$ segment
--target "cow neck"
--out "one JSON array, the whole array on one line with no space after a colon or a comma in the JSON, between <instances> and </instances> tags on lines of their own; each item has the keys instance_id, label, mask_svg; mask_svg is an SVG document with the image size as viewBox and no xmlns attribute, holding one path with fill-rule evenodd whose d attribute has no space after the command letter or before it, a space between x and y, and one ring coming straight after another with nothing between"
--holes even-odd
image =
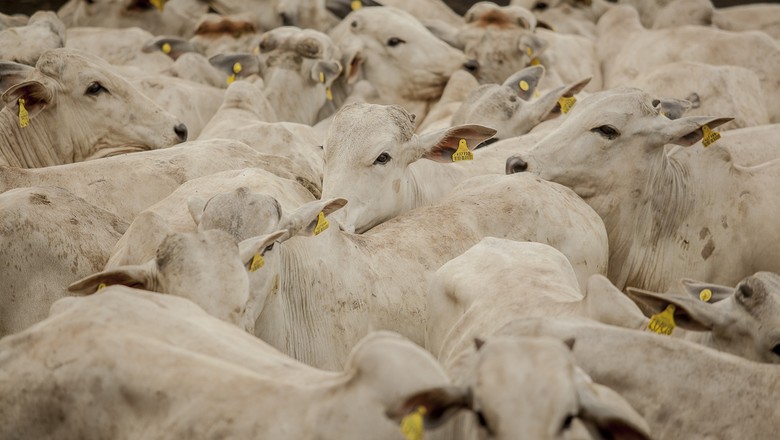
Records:
<instances>
[{"instance_id":1,"label":"cow neck","mask_svg":"<svg viewBox=\"0 0 780 440\"><path fill-rule=\"evenodd\" d=\"M10 166L22 168L36 168L57 165L65 162L57 157L54 147L55 143L53 137L55 131L40 114L30 120L30 125L24 128L19 127L18 116L13 113L11 107L6 107L0 114L0 130L3 134L0 138L0 160Z\"/></svg>"},{"instance_id":2,"label":"cow neck","mask_svg":"<svg viewBox=\"0 0 780 440\"><path fill-rule=\"evenodd\" d=\"M405 188L402 193L411 195L404 207L404 212L419 207L429 205L436 202L451 192L453 188L467 177L461 165L457 164L444 164L424 159L420 159L408 166L406 170Z\"/></svg>"},{"instance_id":3,"label":"cow neck","mask_svg":"<svg viewBox=\"0 0 780 440\"><path fill-rule=\"evenodd\" d=\"M284 69L277 69L266 84L265 89L265 97L277 114L277 120L281 122L293 122L310 125L316 124L318 112L323 106L325 98L325 92L324 87L311 87L304 83L295 71ZM314 103L320 104L315 107Z\"/></svg>"},{"instance_id":4,"label":"cow neck","mask_svg":"<svg viewBox=\"0 0 780 440\"><path fill-rule=\"evenodd\" d=\"M632 286L654 291L665 291L668 286L662 284L670 277L664 274L669 268L667 248L678 247L681 237L676 233L694 210L698 195L694 192L695 187L689 184L691 178L688 167L679 159L667 156L661 146L653 152L653 156L647 157L648 166L639 168L631 182L616 199L618 204L606 213L597 209L604 220L609 239L610 254L609 277L621 290L628 286Z\"/></svg>"}]
</instances>

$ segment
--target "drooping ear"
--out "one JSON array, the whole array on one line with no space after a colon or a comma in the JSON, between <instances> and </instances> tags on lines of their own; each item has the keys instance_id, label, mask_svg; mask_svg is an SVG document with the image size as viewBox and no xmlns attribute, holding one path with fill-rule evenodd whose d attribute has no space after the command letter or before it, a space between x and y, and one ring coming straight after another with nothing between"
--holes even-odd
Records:
<instances>
[{"instance_id":1,"label":"drooping ear","mask_svg":"<svg viewBox=\"0 0 780 440\"><path fill-rule=\"evenodd\" d=\"M462 51L465 49L465 43L461 37L463 28L461 28L437 19L429 19L425 20L422 20L423 25L435 36L449 45Z\"/></svg>"},{"instance_id":2,"label":"drooping ear","mask_svg":"<svg viewBox=\"0 0 780 440\"><path fill-rule=\"evenodd\" d=\"M614 285L611 281L601 274L594 274L588 278L587 290L581 303L588 317L605 324L628 328L636 328L645 323L645 317L635 303Z\"/></svg>"},{"instance_id":3,"label":"drooping ear","mask_svg":"<svg viewBox=\"0 0 780 440\"><path fill-rule=\"evenodd\" d=\"M220 54L212 56L208 61L213 66L225 75L228 85L237 79L246 77L253 74L262 75L265 66L257 55L250 53L238 53L234 54Z\"/></svg>"},{"instance_id":4,"label":"drooping ear","mask_svg":"<svg viewBox=\"0 0 780 440\"><path fill-rule=\"evenodd\" d=\"M676 325L684 329L694 331L709 331L718 326L726 325L728 318L724 309L691 298L669 294L662 294L629 287L626 294L638 304L648 317L666 310L669 305L674 305L674 320Z\"/></svg>"},{"instance_id":5,"label":"drooping ear","mask_svg":"<svg viewBox=\"0 0 780 440\"><path fill-rule=\"evenodd\" d=\"M402 404L387 411L387 416L396 422L400 423L404 417L416 411L421 407L426 408L423 417L425 429L433 429L441 425L454 415L461 409L470 408L472 400L470 390L465 387L450 386L448 387L438 387L423 391L410 396L404 400Z\"/></svg>"},{"instance_id":6,"label":"drooping ear","mask_svg":"<svg viewBox=\"0 0 780 440\"><path fill-rule=\"evenodd\" d=\"M185 53L193 52L197 52L195 46L187 40L178 37L168 36L159 36L150 40L142 46L142 51L146 53L161 52L167 55L174 60L175 60Z\"/></svg>"},{"instance_id":7,"label":"drooping ear","mask_svg":"<svg viewBox=\"0 0 780 440\"><path fill-rule=\"evenodd\" d=\"M285 228L266 235L254 237L242 241L239 245L239 255L242 262L248 270L255 255L264 255L266 248L270 245L275 242L289 232Z\"/></svg>"},{"instance_id":8,"label":"drooping ear","mask_svg":"<svg viewBox=\"0 0 780 440\"><path fill-rule=\"evenodd\" d=\"M445 163L453 162L453 155L457 150L462 140L465 140L468 149L472 150L478 145L494 136L498 132L494 129L474 124L461 125L424 134L418 137L418 145L422 152L420 157L438 162Z\"/></svg>"},{"instance_id":9,"label":"drooping ear","mask_svg":"<svg viewBox=\"0 0 780 440\"><path fill-rule=\"evenodd\" d=\"M348 84L353 84L360 79L363 60L362 53L363 49L363 42L358 38L352 38L349 42L348 46L342 48L342 57L341 62L343 69L343 76ZM351 24L356 24L353 29L359 26L360 22L357 18L350 18Z\"/></svg>"},{"instance_id":10,"label":"drooping ear","mask_svg":"<svg viewBox=\"0 0 780 440\"><path fill-rule=\"evenodd\" d=\"M342 73L342 65L337 61L318 60L313 67L311 73L311 78L316 82L324 84L326 87L331 85L336 78Z\"/></svg>"},{"instance_id":11,"label":"drooping ear","mask_svg":"<svg viewBox=\"0 0 780 440\"><path fill-rule=\"evenodd\" d=\"M664 138L664 144L671 143L683 146L690 146L701 140L704 135L703 127L706 126L711 130L732 120L730 117L725 118L702 116L693 116L669 121L661 126L656 132L660 132Z\"/></svg>"},{"instance_id":12,"label":"drooping ear","mask_svg":"<svg viewBox=\"0 0 780 440\"><path fill-rule=\"evenodd\" d=\"M325 217L341 208L347 204L347 200L342 198L335 198L327 200L319 200L307 203L303 205L289 215L285 214L279 222L279 227L288 230L288 233L281 237L279 241L284 241L294 236L299 235L309 236L313 234L317 225L321 211Z\"/></svg>"},{"instance_id":13,"label":"drooping ear","mask_svg":"<svg viewBox=\"0 0 780 440\"><path fill-rule=\"evenodd\" d=\"M14 85L21 83L34 68L30 66L23 64L7 61L0 61L0 90L4 91Z\"/></svg>"},{"instance_id":14,"label":"drooping ear","mask_svg":"<svg viewBox=\"0 0 780 440\"><path fill-rule=\"evenodd\" d=\"M734 294L735 290L733 287L701 282L690 279L682 279L680 282L685 292L695 299L710 303L716 303L725 299Z\"/></svg>"},{"instance_id":15,"label":"drooping ear","mask_svg":"<svg viewBox=\"0 0 780 440\"><path fill-rule=\"evenodd\" d=\"M19 114L19 100L23 99L25 108L31 120L47 106L53 102L54 92L52 87L45 83L38 80L28 80L12 86L5 91L3 95L3 100L7 106L13 108L15 114Z\"/></svg>"},{"instance_id":16,"label":"drooping ear","mask_svg":"<svg viewBox=\"0 0 780 440\"><path fill-rule=\"evenodd\" d=\"M659 114L673 120L681 118L687 110L689 110L692 106L690 101L671 98L659 98L656 106L655 107Z\"/></svg>"},{"instance_id":17,"label":"drooping ear","mask_svg":"<svg viewBox=\"0 0 780 440\"><path fill-rule=\"evenodd\" d=\"M592 382L588 376L579 368L575 368L575 382L580 410L579 416L586 425L595 428L596 432L602 433L603 438L609 438L629 440L650 440L650 430L646 422L631 406L624 398L610 388Z\"/></svg>"},{"instance_id":18,"label":"drooping ear","mask_svg":"<svg viewBox=\"0 0 780 440\"><path fill-rule=\"evenodd\" d=\"M189 212L197 226L199 225L207 202L201 198L196 196L193 196L188 200L187 205Z\"/></svg>"},{"instance_id":19,"label":"drooping ear","mask_svg":"<svg viewBox=\"0 0 780 440\"><path fill-rule=\"evenodd\" d=\"M523 55L529 58L529 62L531 62L543 53L547 46L545 42L537 36L532 34L523 34L518 41L518 49Z\"/></svg>"},{"instance_id":20,"label":"drooping ear","mask_svg":"<svg viewBox=\"0 0 780 440\"><path fill-rule=\"evenodd\" d=\"M534 115L540 118L540 121L551 119L562 114L561 103L563 98L571 98L582 90L590 81L593 77L588 77L577 82L557 88L549 92L533 103L536 107Z\"/></svg>"},{"instance_id":21,"label":"drooping ear","mask_svg":"<svg viewBox=\"0 0 780 440\"><path fill-rule=\"evenodd\" d=\"M152 290L157 284L157 280L158 272L155 260L151 260L143 265L123 266L91 275L73 283L68 287L68 291L84 295L95 293L101 285L109 286L117 284L147 290Z\"/></svg>"},{"instance_id":22,"label":"drooping ear","mask_svg":"<svg viewBox=\"0 0 780 440\"><path fill-rule=\"evenodd\" d=\"M545 73L545 68L541 65L537 65L524 68L509 77L502 85L512 88L515 92L517 96L526 101L529 101L532 97Z\"/></svg>"}]
</instances>

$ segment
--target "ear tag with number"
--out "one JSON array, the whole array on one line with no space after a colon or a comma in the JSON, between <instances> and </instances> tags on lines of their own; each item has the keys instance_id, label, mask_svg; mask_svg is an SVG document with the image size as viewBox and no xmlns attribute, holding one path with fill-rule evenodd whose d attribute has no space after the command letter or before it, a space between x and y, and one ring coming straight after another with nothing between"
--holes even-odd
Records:
<instances>
[{"instance_id":1,"label":"ear tag with number","mask_svg":"<svg viewBox=\"0 0 780 440\"><path fill-rule=\"evenodd\" d=\"M703 125L701 129L703 134L702 143L705 148L709 146L714 143L721 138L720 133L711 130L707 125Z\"/></svg>"},{"instance_id":2,"label":"ear tag with number","mask_svg":"<svg viewBox=\"0 0 780 440\"><path fill-rule=\"evenodd\" d=\"M712 291L709 289L702 289L699 295L700 300L704 302L709 302L712 297Z\"/></svg>"},{"instance_id":3,"label":"ear tag with number","mask_svg":"<svg viewBox=\"0 0 780 440\"><path fill-rule=\"evenodd\" d=\"M676 308L673 304L669 304L667 308L660 313L656 314L651 317L647 327L650 330L658 334L667 335L671 335L675 327L674 316L674 312Z\"/></svg>"},{"instance_id":4,"label":"ear tag with number","mask_svg":"<svg viewBox=\"0 0 780 440\"><path fill-rule=\"evenodd\" d=\"M329 227L329 223L325 216L323 212L320 212L318 215L317 223L314 230L314 236L318 235L324 231Z\"/></svg>"},{"instance_id":5,"label":"ear tag with number","mask_svg":"<svg viewBox=\"0 0 780 440\"><path fill-rule=\"evenodd\" d=\"M522 79L519 83L519 88L523 91L528 91L529 89L529 85L527 81L523 80Z\"/></svg>"},{"instance_id":6,"label":"ear tag with number","mask_svg":"<svg viewBox=\"0 0 780 440\"><path fill-rule=\"evenodd\" d=\"M561 97L558 101L561 108L561 112L565 114L569 112L576 102L576 98L574 97Z\"/></svg>"},{"instance_id":7,"label":"ear tag with number","mask_svg":"<svg viewBox=\"0 0 780 440\"><path fill-rule=\"evenodd\" d=\"M256 271L264 266L264 256L259 253L258 253L253 256L253 258L249 268L250 272L252 272Z\"/></svg>"},{"instance_id":8,"label":"ear tag with number","mask_svg":"<svg viewBox=\"0 0 780 440\"><path fill-rule=\"evenodd\" d=\"M25 128L25 127L29 126L29 117L28 112L25 107L24 104L25 100L20 98L19 101L19 124L21 128Z\"/></svg>"},{"instance_id":9,"label":"ear tag with number","mask_svg":"<svg viewBox=\"0 0 780 440\"><path fill-rule=\"evenodd\" d=\"M464 161L468 161L473 160L473 154L468 148L466 139L460 139L458 148L454 154L453 152L452 159L453 162Z\"/></svg>"},{"instance_id":10,"label":"ear tag with number","mask_svg":"<svg viewBox=\"0 0 780 440\"><path fill-rule=\"evenodd\" d=\"M415 411L409 414L402 419L400 425L401 431L406 440L423 440L424 436L424 416L427 412L427 409L423 406L419 406Z\"/></svg>"}]
</instances>

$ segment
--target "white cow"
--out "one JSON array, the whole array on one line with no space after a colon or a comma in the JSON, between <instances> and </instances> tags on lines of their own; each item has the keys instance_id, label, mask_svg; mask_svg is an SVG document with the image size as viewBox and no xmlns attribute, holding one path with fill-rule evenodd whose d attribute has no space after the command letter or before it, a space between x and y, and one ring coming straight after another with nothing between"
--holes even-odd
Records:
<instances>
[{"instance_id":1,"label":"white cow","mask_svg":"<svg viewBox=\"0 0 780 440\"><path fill-rule=\"evenodd\" d=\"M713 14L712 21L714 25L722 29L735 31L756 30L760 30L767 33L777 40L780 40L780 29L777 24L780 24L780 6L767 2L765 3L751 4L741 5L717 9Z\"/></svg>"},{"instance_id":2,"label":"white cow","mask_svg":"<svg viewBox=\"0 0 780 440\"><path fill-rule=\"evenodd\" d=\"M54 12L48 11L39 11L32 15L26 25L4 29L0 31L0 59L34 66L42 53L47 50L64 47L66 34L64 24L59 20Z\"/></svg>"},{"instance_id":3,"label":"white cow","mask_svg":"<svg viewBox=\"0 0 780 440\"><path fill-rule=\"evenodd\" d=\"M417 20L406 12L391 7L369 7L353 12L330 32L330 36L342 52L343 80L336 84L346 87L360 79L368 80L376 89L382 102L401 105L419 116L418 125L424 118L430 106L439 99L446 84L453 72L463 68L476 73L478 64L470 60L461 52L438 39ZM339 105L347 93L342 91L343 96L333 96Z\"/></svg>"},{"instance_id":4,"label":"white cow","mask_svg":"<svg viewBox=\"0 0 780 440\"><path fill-rule=\"evenodd\" d=\"M332 226L313 238L297 237L283 242L266 255L265 266L258 271L273 280L272 289L265 295L268 299L256 324L256 335L293 356L313 365L331 368L340 366L351 346L371 328L388 329L400 332L423 344L426 312L424 291L429 278L441 265L486 236L543 242L559 249L573 261L582 262L593 272L603 271L607 250L601 246L605 233L596 215L585 207L571 192L534 178L514 180L498 176L485 176L468 180L454 189L453 194L435 205L414 210L375 228L364 235L352 235ZM313 214L285 227L293 231L300 229L302 234L310 234L321 221ZM594 241L594 237L602 237L602 242Z\"/></svg>"},{"instance_id":5,"label":"white cow","mask_svg":"<svg viewBox=\"0 0 780 440\"><path fill-rule=\"evenodd\" d=\"M728 439L739 438L775 438L778 427L776 399L770 398L780 391L780 370L774 365L763 365L681 340L593 323L579 323L536 318L514 322L503 329L500 334L516 336L550 336L574 342L573 352L576 362L596 382L614 389L630 403L647 422L653 437L674 440L696 438ZM730 402L724 406L724 397Z\"/></svg>"},{"instance_id":6,"label":"white cow","mask_svg":"<svg viewBox=\"0 0 780 440\"><path fill-rule=\"evenodd\" d=\"M118 217L93 205L63 189L51 187L29 187L16 189L0 194L0 275L3 281L0 295L0 336L18 332L45 318L52 302L67 295L66 288L68 284L103 267L109 256L111 248L126 230L128 224Z\"/></svg>"},{"instance_id":7,"label":"white cow","mask_svg":"<svg viewBox=\"0 0 780 440\"><path fill-rule=\"evenodd\" d=\"M240 142L222 139L218 140L189 142L172 148L111 157L93 161L34 169L7 167L0 168L0 192L27 186L57 186L67 189L92 204L108 211L129 222L140 212L169 195L183 183L189 180L221 171L251 167L261 167L283 176L289 176L293 166L288 159L259 153Z\"/></svg>"},{"instance_id":8,"label":"white cow","mask_svg":"<svg viewBox=\"0 0 780 440\"><path fill-rule=\"evenodd\" d=\"M709 141L713 141L712 129L731 119L697 116L671 120L659 113L652 96L636 89L619 89L592 95L577 104L559 128L548 135L530 152L508 160L508 170L515 171L529 170L548 180L570 187L602 216L609 235L610 261L609 278L621 289L629 286L665 292L676 279L687 277L723 284L736 284L741 278L760 270L780 271L780 256L773 244L780 236L767 220L780 214L780 200L771 189L780 172L777 161L746 168L732 160L725 141L721 140L707 148L698 142L706 134ZM667 155L664 146L669 142L690 148L676 148ZM759 150L778 149L776 145L751 145Z\"/></svg>"},{"instance_id":9,"label":"white cow","mask_svg":"<svg viewBox=\"0 0 780 440\"><path fill-rule=\"evenodd\" d=\"M209 437L214 435L229 438L355 440L361 439L402 440L401 428L386 415L408 397L426 389L448 386L449 380L430 354L398 335L385 332L368 335L351 352L342 372L325 372L299 363L233 326L209 316L191 302L184 299L120 287L110 287L88 298L68 298L54 304L50 318L21 334L0 341L0 407L14 410L0 412L0 438L38 438L129 439L141 437Z\"/></svg>"},{"instance_id":10,"label":"white cow","mask_svg":"<svg viewBox=\"0 0 780 440\"><path fill-rule=\"evenodd\" d=\"M26 168L41 167L75 162L123 153L168 147L187 139L187 127L132 87L128 82L112 72L111 68L100 59L68 49L57 49L44 52L26 80L7 89L2 97L7 106L0 111L0 149L2 153L0 164Z\"/></svg>"},{"instance_id":11,"label":"white cow","mask_svg":"<svg viewBox=\"0 0 780 440\"><path fill-rule=\"evenodd\" d=\"M169 34L189 37L194 33L197 22L209 9L209 3L198 0L163 0L159 3L164 4L163 11L158 10L153 3L147 0L70 0L58 9L58 14L67 27L84 26L100 26L114 28L140 27L154 34Z\"/></svg>"},{"instance_id":12,"label":"white cow","mask_svg":"<svg viewBox=\"0 0 780 440\"><path fill-rule=\"evenodd\" d=\"M393 414L399 419L405 414L414 413L423 409L425 427L435 427L447 420L460 409L469 409L476 417L462 418L448 430L440 433L451 439L508 439L529 438L542 440L622 438L639 440L651 438L647 424L628 402L611 389L593 382L577 365L571 351L561 342L552 338L512 337L492 337L485 342L477 340L478 350L463 360L469 366L453 378L455 386L433 388L412 396Z\"/></svg>"},{"instance_id":13,"label":"white cow","mask_svg":"<svg viewBox=\"0 0 780 440\"><path fill-rule=\"evenodd\" d=\"M147 42L155 37L152 33L136 27L118 29L99 27L72 27L67 30L67 37L66 48L79 50L100 57L113 66L134 67L138 70L136 74L141 73L145 74L156 73L171 67L173 63L172 58L161 52L147 52L143 50ZM120 74L125 74L127 69L118 70Z\"/></svg>"}]
</instances>

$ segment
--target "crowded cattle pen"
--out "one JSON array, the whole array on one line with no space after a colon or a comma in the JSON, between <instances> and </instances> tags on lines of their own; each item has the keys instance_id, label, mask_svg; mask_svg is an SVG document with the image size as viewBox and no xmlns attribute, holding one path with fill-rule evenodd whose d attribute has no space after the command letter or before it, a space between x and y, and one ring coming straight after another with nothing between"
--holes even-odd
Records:
<instances>
[{"instance_id":1,"label":"crowded cattle pen","mask_svg":"<svg viewBox=\"0 0 780 440\"><path fill-rule=\"evenodd\" d=\"M0 9L0 439L201 439L398 440L448 439L610 440L771 439L780 436L780 132L780 3L717 7L708 0L527 0L464 2L466 7L441 0L58 0L26 15Z\"/></svg>"}]
</instances>

